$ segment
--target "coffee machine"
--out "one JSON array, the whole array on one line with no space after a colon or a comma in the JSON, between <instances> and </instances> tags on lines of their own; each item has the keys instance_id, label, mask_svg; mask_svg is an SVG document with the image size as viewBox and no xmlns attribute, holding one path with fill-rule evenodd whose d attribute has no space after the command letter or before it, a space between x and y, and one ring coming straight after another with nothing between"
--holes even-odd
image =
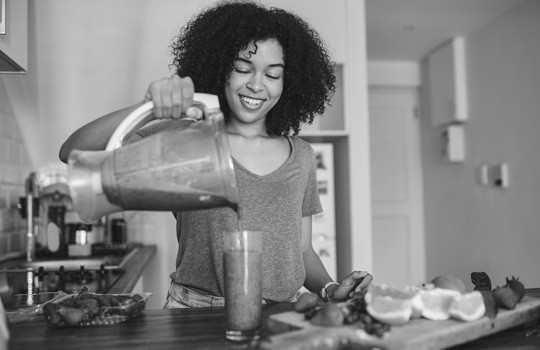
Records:
<instances>
[{"instance_id":1,"label":"coffee machine","mask_svg":"<svg viewBox=\"0 0 540 350\"><path fill-rule=\"evenodd\" d=\"M22 217L27 219L30 212L33 218L29 220L28 229L31 240L33 255L38 258L57 258L90 256L92 252L91 245L95 240L92 224L82 222L78 214L74 209L67 181L67 169L62 169L59 165L52 167L50 165L35 172L31 173L27 182L32 182L27 187L27 192L32 191L31 196L21 197L19 201L19 210ZM33 199L29 203L28 198ZM28 208L29 204L33 208Z\"/></svg>"}]
</instances>

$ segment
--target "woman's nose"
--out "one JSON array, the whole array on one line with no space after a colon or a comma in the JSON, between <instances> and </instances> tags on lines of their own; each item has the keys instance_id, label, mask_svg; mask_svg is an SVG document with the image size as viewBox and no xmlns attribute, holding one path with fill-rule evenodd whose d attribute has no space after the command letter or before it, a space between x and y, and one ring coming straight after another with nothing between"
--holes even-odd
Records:
<instances>
[{"instance_id":1,"label":"woman's nose","mask_svg":"<svg viewBox=\"0 0 540 350\"><path fill-rule=\"evenodd\" d=\"M262 78L260 74L253 74L247 84L247 87L251 90L255 92L261 91L263 88Z\"/></svg>"}]
</instances>

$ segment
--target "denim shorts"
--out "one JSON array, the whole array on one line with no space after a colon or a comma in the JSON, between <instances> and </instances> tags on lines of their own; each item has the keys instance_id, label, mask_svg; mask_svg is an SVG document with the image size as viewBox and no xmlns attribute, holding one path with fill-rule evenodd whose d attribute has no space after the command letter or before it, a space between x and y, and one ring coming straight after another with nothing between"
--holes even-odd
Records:
<instances>
[{"instance_id":1,"label":"denim shorts","mask_svg":"<svg viewBox=\"0 0 540 350\"><path fill-rule=\"evenodd\" d=\"M168 292L166 302L163 308L166 309L184 308L197 307L225 307L225 298L201 293L190 289L182 285L172 282ZM276 302L262 299L262 304L271 304ZM296 295L288 302L297 302L297 295Z\"/></svg>"},{"instance_id":2,"label":"denim shorts","mask_svg":"<svg viewBox=\"0 0 540 350\"><path fill-rule=\"evenodd\" d=\"M168 292L166 303L163 308L166 309L200 307L223 307L225 304L225 298L201 293L197 292L179 284L172 282Z\"/></svg>"}]
</instances>

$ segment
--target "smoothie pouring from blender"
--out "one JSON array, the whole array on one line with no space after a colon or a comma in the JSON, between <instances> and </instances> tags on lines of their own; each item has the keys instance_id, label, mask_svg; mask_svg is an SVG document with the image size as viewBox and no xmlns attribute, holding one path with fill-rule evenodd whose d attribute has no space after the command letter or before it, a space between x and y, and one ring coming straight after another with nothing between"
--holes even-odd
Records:
<instances>
[{"instance_id":1,"label":"smoothie pouring from blender","mask_svg":"<svg viewBox=\"0 0 540 350\"><path fill-rule=\"evenodd\" d=\"M251 1L225 1L205 9L184 26L171 45L175 73L171 76L151 82L143 101L135 105L110 113L83 126L72 134L61 147L60 158L65 163L71 150L103 150L116 127L132 111L143 103L153 100L155 117L161 121L137 130L129 142L134 142L165 129L180 127L188 122L183 117L201 118L199 111L191 106L195 91L217 95L225 118L237 185L239 202L239 214L227 207L174 213L177 221L178 254L165 307L224 306L223 254L222 250L223 234L237 230L263 231L263 302L293 302L302 286L328 299L344 300L366 289L374 277L366 271L353 271L339 283L332 280L312 246L312 216L322 211L316 180L316 156L309 143L296 136L302 124L312 122L314 117L324 112L335 89L334 65L320 36L307 22L293 13L277 8L268 8Z\"/></svg>"}]
</instances>

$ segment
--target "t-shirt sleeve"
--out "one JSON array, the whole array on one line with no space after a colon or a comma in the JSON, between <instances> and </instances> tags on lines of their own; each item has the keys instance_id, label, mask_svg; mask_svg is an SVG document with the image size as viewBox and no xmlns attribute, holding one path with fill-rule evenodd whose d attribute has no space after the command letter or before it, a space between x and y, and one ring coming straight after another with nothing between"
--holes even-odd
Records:
<instances>
[{"instance_id":1,"label":"t-shirt sleeve","mask_svg":"<svg viewBox=\"0 0 540 350\"><path fill-rule=\"evenodd\" d=\"M322 207L319 195L317 178L316 173L316 161L315 154L312 148L309 146L307 157L307 165L309 168L307 182L304 197L302 212L302 216L308 216L318 214L322 212Z\"/></svg>"}]
</instances>

